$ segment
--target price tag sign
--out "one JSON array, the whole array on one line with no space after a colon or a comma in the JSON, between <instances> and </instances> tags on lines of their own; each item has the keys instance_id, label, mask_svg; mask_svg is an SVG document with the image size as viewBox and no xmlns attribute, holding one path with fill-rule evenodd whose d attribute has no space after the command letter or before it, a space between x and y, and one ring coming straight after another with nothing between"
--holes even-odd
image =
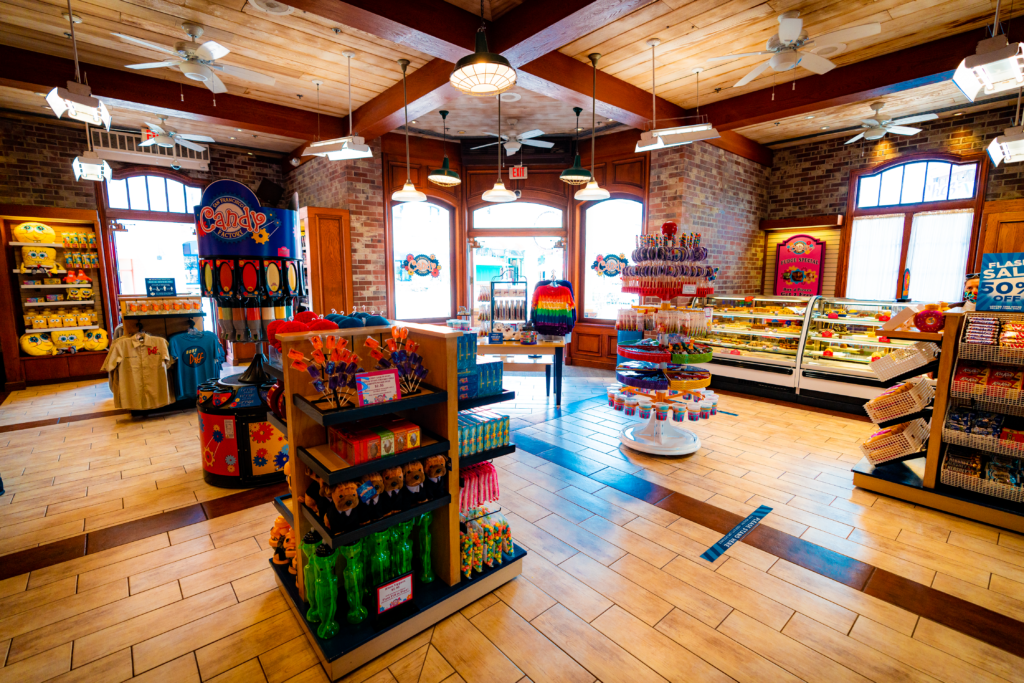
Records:
<instances>
[{"instance_id":1,"label":"price tag sign","mask_svg":"<svg viewBox=\"0 0 1024 683\"><path fill-rule=\"evenodd\" d=\"M983 254L982 267L976 308L980 311L1003 312L1024 312L1024 253L1001 253L997 254Z\"/></svg>"},{"instance_id":2,"label":"price tag sign","mask_svg":"<svg viewBox=\"0 0 1024 683\"><path fill-rule=\"evenodd\" d=\"M377 616L381 615L402 605L411 602L413 598L413 576L411 572L376 587L376 596Z\"/></svg>"},{"instance_id":3,"label":"price tag sign","mask_svg":"<svg viewBox=\"0 0 1024 683\"><path fill-rule=\"evenodd\" d=\"M685 283L682 287L682 296L695 296L697 291L696 284L690 283Z\"/></svg>"}]
</instances>

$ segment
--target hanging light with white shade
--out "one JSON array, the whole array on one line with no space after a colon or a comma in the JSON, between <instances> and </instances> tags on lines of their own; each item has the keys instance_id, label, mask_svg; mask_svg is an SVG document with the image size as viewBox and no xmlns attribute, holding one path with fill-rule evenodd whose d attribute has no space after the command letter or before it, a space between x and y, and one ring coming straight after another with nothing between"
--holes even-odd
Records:
<instances>
[{"instance_id":1,"label":"hanging light with white shade","mask_svg":"<svg viewBox=\"0 0 1024 683\"><path fill-rule=\"evenodd\" d=\"M484 192L481 198L485 201L499 203L505 203L515 201L517 197L514 191L506 189L503 183L502 176L502 151L503 145L499 143L502 141L501 132L501 96L498 94L498 136L499 144L496 145L498 152L498 178L493 188Z\"/></svg>"},{"instance_id":2,"label":"hanging light with white shade","mask_svg":"<svg viewBox=\"0 0 1024 683\"><path fill-rule=\"evenodd\" d=\"M591 163L591 179L587 182L586 186L575 193L574 198L580 201L598 201L610 198L608 190L600 188L594 176L596 135L596 85L597 63L601 55L597 53L592 53L587 57L592 61L593 69L592 100Z\"/></svg>"},{"instance_id":3,"label":"hanging light with white shade","mask_svg":"<svg viewBox=\"0 0 1024 683\"><path fill-rule=\"evenodd\" d=\"M516 72L507 59L500 55L489 51L487 42L483 12L484 8L483 0L481 0L480 7L481 25L476 34L475 51L459 60L456 64L450 77L450 84L464 94L475 96L483 96L498 95L511 89L516 83L517 77Z\"/></svg>"},{"instance_id":4,"label":"hanging light with white shade","mask_svg":"<svg viewBox=\"0 0 1024 683\"><path fill-rule=\"evenodd\" d=\"M348 60L348 113L349 135L345 137L329 140L315 142L308 146L303 156L315 155L332 160L348 160L366 158L372 158L372 151L363 138L352 134L353 125L351 91L351 59L357 55L351 51L346 51L342 53ZM324 84L322 80L316 79L312 81L317 87L317 112L318 134L319 138L320 85Z\"/></svg>"},{"instance_id":5,"label":"hanging light with white shade","mask_svg":"<svg viewBox=\"0 0 1024 683\"><path fill-rule=\"evenodd\" d=\"M399 59L398 62L402 70L403 94L405 125L405 136L407 179L401 190L395 191L392 195L392 200L402 202L419 202L427 200L426 194L417 190L411 180L410 162L409 141L408 111L407 98L406 71L410 62L406 59Z\"/></svg>"}]
</instances>

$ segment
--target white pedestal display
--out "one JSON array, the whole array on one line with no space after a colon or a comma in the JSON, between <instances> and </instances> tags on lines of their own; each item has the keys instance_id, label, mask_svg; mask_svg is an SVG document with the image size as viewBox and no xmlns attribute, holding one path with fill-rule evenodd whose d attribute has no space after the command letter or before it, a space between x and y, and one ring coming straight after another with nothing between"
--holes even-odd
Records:
<instances>
[{"instance_id":1,"label":"white pedestal display","mask_svg":"<svg viewBox=\"0 0 1024 683\"><path fill-rule=\"evenodd\" d=\"M646 423L627 426L620 433L620 442L632 449L648 454L666 456L679 456L691 454L698 450L701 445L699 438L692 432L675 425L679 424L668 420L657 421L653 412Z\"/></svg>"}]
</instances>

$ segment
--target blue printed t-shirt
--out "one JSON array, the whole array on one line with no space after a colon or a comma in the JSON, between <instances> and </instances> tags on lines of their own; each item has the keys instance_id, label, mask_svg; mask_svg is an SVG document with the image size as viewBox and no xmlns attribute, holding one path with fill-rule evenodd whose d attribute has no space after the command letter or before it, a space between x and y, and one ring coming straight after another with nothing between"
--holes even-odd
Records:
<instances>
[{"instance_id":1,"label":"blue printed t-shirt","mask_svg":"<svg viewBox=\"0 0 1024 683\"><path fill-rule=\"evenodd\" d=\"M220 378L221 363L225 360L225 354L216 334L205 330L201 336L184 333L174 335L169 342L170 355L175 358L177 400L196 397L199 383Z\"/></svg>"}]
</instances>

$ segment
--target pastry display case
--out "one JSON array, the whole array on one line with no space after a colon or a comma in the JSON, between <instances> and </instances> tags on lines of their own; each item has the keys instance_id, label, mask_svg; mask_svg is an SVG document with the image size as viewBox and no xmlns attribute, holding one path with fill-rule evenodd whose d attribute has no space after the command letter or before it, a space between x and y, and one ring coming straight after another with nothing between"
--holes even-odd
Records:
<instances>
[{"instance_id":1,"label":"pastry display case","mask_svg":"<svg viewBox=\"0 0 1024 683\"><path fill-rule=\"evenodd\" d=\"M805 335L807 311L813 298L809 297L752 296L713 296L695 300L694 307L703 306L711 315L706 336L701 341L713 347L713 385L728 389L732 384L743 383L745 393L770 396L777 392L792 394L796 392L799 352Z\"/></svg>"},{"instance_id":2,"label":"pastry display case","mask_svg":"<svg viewBox=\"0 0 1024 683\"><path fill-rule=\"evenodd\" d=\"M826 401L859 405L880 394L884 387L868 366L873 359L883 357L895 350L910 347L914 342L910 340L890 339L881 328L892 316L912 305L916 307L921 303L860 300L830 297L816 297L810 307L804 345L801 353L800 394L810 398L817 397Z\"/></svg>"}]
</instances>

